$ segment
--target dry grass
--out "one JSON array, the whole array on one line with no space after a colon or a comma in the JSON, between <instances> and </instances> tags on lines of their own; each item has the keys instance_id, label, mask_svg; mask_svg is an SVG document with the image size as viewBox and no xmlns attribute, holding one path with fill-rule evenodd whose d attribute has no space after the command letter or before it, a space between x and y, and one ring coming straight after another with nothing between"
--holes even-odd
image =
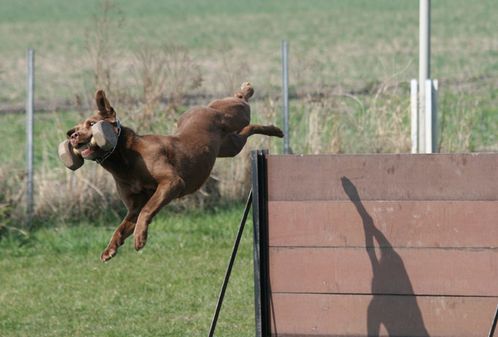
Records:
<instances>
[{"instance_id":1,"label":"dry grass","mask_svg":"<svg viewBox=\"0 0 498 337\"><path fill-rule=\"evenodd\" d=\"M410 148L408 115L409 107L407 83L385 82L376 88L371 96L356 96L346 93L332 93L326 96L311 96L291 101L291 145L295 153L349 153L408 152ZM64 221L74 218L97 217L103 208L116 214L125 210L118 199L112 177L97 165L90 163L74 173L54 163L51 153L57 139L63 139L64 122L59 121L58 134L40 144L43 155L42 165L36 170L35 183L36 216L42 219L56 217ZM240 154L234 158L218 158L211 178L199 192L176 202L169 208L209 207L222 201L241 200L246 196L250 187L250 150L267 147L273 153L280 153L281 140L262 136L253 136ZM472 131L478 120L478 100L461 98L445 103L442 111L440 148L442 152L465 151L472 147ZM0 217L22 221L23 207L21 202L25 197L23 172L3 165L0 171L1 190L0 201ZM252 122L260 124L280 124L281 103L276 99L269 97L252 102ZM172 129L173 115L161 115L154 109L154 121L162 121L155 128ZM59 120L55 113L54 121Z\"/></svg>"},{"instance_id":2,"label":"dry grass","mask_svg":"<svg viewBox=\"0 0 498 337\"><path fill-rule=\"evenodd\" d=\"M179 109L184 103L186 95L197 88L201 86L202 78L199 66L194 61L186 48L179 45L167 45L157 48L145 45L144 47L136 51L132 66L138 87L142 89L139 98L139 110L135 117L137 128L140 129L149 130L153 124L157 123L159 118L165 118L175 121L178 116ZM160 113L160 104L165 101L167 105L164 113Z\"/></svg>"},{"instance_id":3,"label":"dry grass","mask_svg":"<svg viewBox=\"0 0 498 337\"><path fill-rule=\"evenodd\" d=\"M17 228L22 228L24 221L24 204L26 190L24 180L24 173L7 166L0 167L0 234L6 229L14 226Z\"/></svg>"},{"instance_id":4,"label":"dry grass","mask_svg":"<svg viewBox=\"0 0 498 337\"><path fill-rule=\"evenodd\" d=\"M86 34L86 46L92 66L93 72L93 76L95 87L103 89L110 94L115 94L115 88L116 78L113 72L113 68L115 68L115 60L118 59L118 52L117 45L113 37L119 30L123 23L123 17L118 6L111 0L101 0L98 5L97 12L93 17L92 28L87 30Z\"/></svg>"},{"instance_id":5,"label":"dry grass","mask_svg":"<svg viewBox=\"0 0 498 337\"><path fill-rule=\"evenodd\" d=\"M117 194L113 180L109 176L100 166L93 164L87 164L85 168L74 173L64 168L57 168L43 169L34 177L37 182L35 197L36 202L35 213L38 217L45 218L51 218L55 213L60 220L65 221L73 218L84 217L94 218L102 214L102 208L117 215L117 210L123 207L116 197Z\"/></svg>"},{"instance_id":6,"label":"dry grass","mask_svg":"<svg viewBox=\"0 0 498 337\"><path fill-rule=\"evenodd\" d=\"M473 139L473 133L476 129L479 123L479 100L475 98L462 95L458 95L451 99L444 106L444 110L439 111L441 115L440 122L440 129L439 150L442 152L465 152L475 150L475 144L472 143ZM494 152L498 150L498 142L495 149L488 149Z\"/></svg>"}]
</instances>

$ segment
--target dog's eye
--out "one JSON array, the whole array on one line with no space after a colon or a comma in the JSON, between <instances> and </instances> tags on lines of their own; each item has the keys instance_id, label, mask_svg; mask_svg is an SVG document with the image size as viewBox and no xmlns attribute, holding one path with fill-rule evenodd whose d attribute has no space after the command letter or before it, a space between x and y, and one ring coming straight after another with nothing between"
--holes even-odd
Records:
<instances>
[{"instance_id":1,"label":"dog's eye","mask_svg":"<svg viewBox=\"0 0 498 337\"><path fill-rule=\"evenodd\" d=\"M88 125L92 126L96 124L96 122L92 121L88 123L90 124Z\"/></svg>"}]
</instances>

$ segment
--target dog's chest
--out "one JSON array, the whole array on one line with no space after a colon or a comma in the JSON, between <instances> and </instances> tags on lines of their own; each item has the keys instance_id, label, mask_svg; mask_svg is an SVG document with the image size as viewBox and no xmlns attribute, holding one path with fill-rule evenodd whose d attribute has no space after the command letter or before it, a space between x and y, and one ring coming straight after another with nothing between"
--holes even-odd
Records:
<instances>
[{"instance_id":1,"label":"dog's chest","mask_svg":"<svg viewBox=\"0 0 498 337\"><path fill-rule=\"evenodd\" d=\"M132 194L139 194L149 190L155 190L157 186L155 186L152 184L144 184L144 182L139 180L131 180L124 182L122 185L126 186L126 190Z\"/></svg>"},{"instance_id":2,"label":"dog's chest","mask_svg":"<svg viewBox=\"0 0 498 337\"><path fill-rule=\"evenodd\" d=\"M144 185L137 181L130 183L129 188L130 192L134 194L139 193L144 190Z\"/></svg>"}]
</instances>

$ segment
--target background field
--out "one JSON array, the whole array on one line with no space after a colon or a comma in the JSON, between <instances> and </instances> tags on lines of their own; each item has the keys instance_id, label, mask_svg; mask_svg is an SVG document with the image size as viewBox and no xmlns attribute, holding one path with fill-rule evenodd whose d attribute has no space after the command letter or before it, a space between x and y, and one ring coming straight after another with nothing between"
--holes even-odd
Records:
<instances>
[{"instance_id":1,"label":"background field","mask_svg":"<svg viewBox=\"0 0 498 337\"><path fill-rule=\"evenodd\" d=\"M280 124L280 41L285 38L290 42L291 145L295 153L354 153L409 152L409 82L418 72L418 1L364 0L263 1L204 0L130 1L0 0L0 137L3 146L0 155L0 318L2 335L13 336L38 335L122 335L131 330L133 335L202 335L205 329L224 266L233 225L241 211L240 200L247 194L249 182L249 149L268 148L274 153L281 152L282 140L255 137L237 158L220 160L202 192L168 207L178 213L164 213L152 226L156 239L137 257L129 247L111 265L100 265L96 258L124 211L109 176L92 162L73 173L60 166L55 150L66 130L95 108L92 97L97 87L105 89L122 122L144 133L171 133L177 117L191 105L208 103L211 99L231 94L243 81L251 81L257 90L252 104L253 122ZM439 79L440 152L498 151L498 7L495 0L440 0L432 2L432 77ZM23 225L25 187L24 136L25 54L28 46L36 49L35 202L35 229L29 233ZM237 304L223 318L230 329L219 336L232 336L242 323L237 335L252 335L252 308L250 246L246 243L242 266L234 295ZM127 296L122 300L111 286L115 279L125 282ZM150 269L150 296L143 295L148 283L139 277ZM160 286L177 279L178 288L171 292ZM119 314L142 319L120 321ZM206 285L192 284L192 279L206 280ZM105 291L113 292L108 302ZM178 248L188 243L191 249Z\"/></svg>"}]
</instances>

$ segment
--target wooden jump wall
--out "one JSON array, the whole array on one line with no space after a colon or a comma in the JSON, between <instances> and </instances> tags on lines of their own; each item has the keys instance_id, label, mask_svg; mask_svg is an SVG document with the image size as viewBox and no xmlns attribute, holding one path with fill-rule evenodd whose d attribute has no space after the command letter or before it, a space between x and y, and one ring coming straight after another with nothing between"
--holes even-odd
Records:
<instances>
[{"instance_id":1,"label":"wooden jump wall","mask_svg":"<svg viewBox=\"0 0 498 337\"><path fill-rule=\"evenodd\" d=\"M498 301L498 154L376 155L350 155L276 156L253 152L253 175L255 242L255 273L257 336L303 337L310 336L385 336L479 337L487 335Z\"/></svg>"}]
</instances>

